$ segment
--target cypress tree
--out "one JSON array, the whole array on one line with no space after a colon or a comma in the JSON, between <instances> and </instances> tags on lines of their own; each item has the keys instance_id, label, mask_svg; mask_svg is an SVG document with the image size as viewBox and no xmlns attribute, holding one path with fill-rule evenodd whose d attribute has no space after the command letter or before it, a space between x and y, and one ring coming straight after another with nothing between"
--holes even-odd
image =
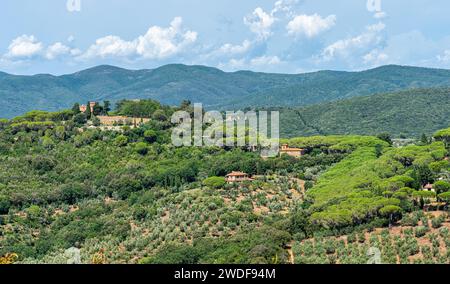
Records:
<instances>
[{"instance_id":1,"label":"cypress tree","mask_svg":"<svg viewBox=\"0 0 450 284\"><path fill-rule=\"evenodd\" d=\"M80 113L81 111L80 112L80 107L79 103L75 103L72 108L72 110L75 115Z\"/></svg>"},{"instance_id":2,"label":"cypress tree","mask_svg":"<svg viewBox=\"0 0 450 284\"><path fill-rule=\"evenodd\" d=\"M88 102L86 106L87 106L86 109L85 113L88 120L89 119L90 119L92 115L90 104L90 102Z\"/></svg>"},{"instance_id":3,"label":"cypress tree","mask_svg":"<svg viewBox=\"0 0 450 284\"><path fill-rule=\"evenodd\" d=\"M104 115L108 115L109 111L111 111L111 106L110 101L104 101L103 112L104 110Z\"/></svg>"}]
</instances>

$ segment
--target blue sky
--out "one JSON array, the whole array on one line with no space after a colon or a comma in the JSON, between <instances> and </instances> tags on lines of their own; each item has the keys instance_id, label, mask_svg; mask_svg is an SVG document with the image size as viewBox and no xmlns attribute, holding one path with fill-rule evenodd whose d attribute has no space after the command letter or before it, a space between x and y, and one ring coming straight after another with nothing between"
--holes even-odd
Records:
<instances>
[{"instance_id":1,"label":"blue sky","mask_svg":"<svg viewBox=\"0 0 450 284\"><path fill-rule=\"evenodd\" d=\"M387 64L396 64L446 68L450 68L450 18L448 14L450 2L446 0L335 0L163 0L1 0L0 5L0 70L16 74L32 74L41 73L62 74L74 72L100 64L110 64L133 69L153 68L170 63L199 64L217 67L226 71L245 70L286 73L300 73L324 69L343 70L361 70Z\"/></svg>"}]
</instances>

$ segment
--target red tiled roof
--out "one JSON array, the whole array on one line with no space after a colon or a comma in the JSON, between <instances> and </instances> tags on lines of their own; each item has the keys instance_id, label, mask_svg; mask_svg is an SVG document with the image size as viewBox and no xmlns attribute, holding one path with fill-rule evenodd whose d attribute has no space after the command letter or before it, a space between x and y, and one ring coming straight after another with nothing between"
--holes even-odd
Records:
<instances>
[{"instance_id":1,"label":"red tiled roof","mask_svg":"<svg viewBox=\"0 0 450 284\"><path fill-rule=\"evenodd\" d=\"M281 151L304 151L304 149L298 148L292 148L288 146L290 145L286 144L283 144L282 147Z\"/></svg>"},{"instance_id":2,"label":"red tiled roof","mask_svg":"<svg viewBox=\"0 0 450 284\"><path fill-rule=\"evenodd\" d=\"M289 148L285 149L280 150L284 152L286 151L288 152L291 151L304 151L304 149L298 148Z\"/></svg>"},{"instance_id":3,"label":"red tiled roof","mask_svg":"<svg viewBox=\"0 0 450 284\"><path fill-rule=\"evenodd\" d=\"M241 172L237 172L233 171L233 172L227 175L227 177L238 176L248 176L248 174L246 173Z\"/></svg>"}]
</instances>

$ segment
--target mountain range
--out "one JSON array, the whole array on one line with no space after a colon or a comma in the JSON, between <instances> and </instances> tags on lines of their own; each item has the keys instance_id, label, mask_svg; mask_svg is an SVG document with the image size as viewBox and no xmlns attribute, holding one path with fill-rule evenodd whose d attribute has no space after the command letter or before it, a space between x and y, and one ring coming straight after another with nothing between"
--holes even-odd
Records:
<instances>
[{"instance_id":1,"label":"mountain range","mask_svg":"<svg viewBox=\"0 0 450 284\"><path fill-rule=\"evenodd\" d=\"M208 109L232 110L250 107L303 107L357 97L420 88L450 87L450 70L434 69L391 65L360 72L321 71L303 74L273 74L242 71L227 73L215 68L201 66L167 65L156 69L142 70L128 70L111 66L100 66L68 75L56 76L45 74L30 76L13 75L0 72L0 117L10 118L35 109L53 111L71 107L75 102L99 101L108 100L116 102L122 99L155 99L164 104L177 105L183 100L203 103Z\"/></svg>"}]
</instances>

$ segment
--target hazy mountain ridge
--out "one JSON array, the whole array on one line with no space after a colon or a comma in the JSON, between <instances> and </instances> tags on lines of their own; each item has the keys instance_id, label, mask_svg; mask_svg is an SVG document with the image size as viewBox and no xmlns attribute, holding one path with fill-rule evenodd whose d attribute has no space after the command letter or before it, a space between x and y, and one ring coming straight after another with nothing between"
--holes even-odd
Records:
<instances>
[{"instance_id":1,"label":"hazy mountain ridge","mask_svg":"<svg viewBox=\"0 0 450 284\"><path fill-rule=\"evenodd\" d=\"M48 110L52 111L70 107L73 103L91 100L106 100L117 101L123 99L151 98L166 104L175 105L186 99L196 102L202 102L207 108L230 109L250 107L289 106L304 106L346 98L396 91L405 89L450 86L450 71L446 70L396 66L385 66L360 72L320 71L319 72L295 75L291 74L273 74L244 71L229 73L211 67L174 64L150 70L129 70L112 66L99 66L68 75L56 76L45 74L30 76L22 76L0 73L0 117L13 117L34 109Z\"/></svg>"}]
</instances>

